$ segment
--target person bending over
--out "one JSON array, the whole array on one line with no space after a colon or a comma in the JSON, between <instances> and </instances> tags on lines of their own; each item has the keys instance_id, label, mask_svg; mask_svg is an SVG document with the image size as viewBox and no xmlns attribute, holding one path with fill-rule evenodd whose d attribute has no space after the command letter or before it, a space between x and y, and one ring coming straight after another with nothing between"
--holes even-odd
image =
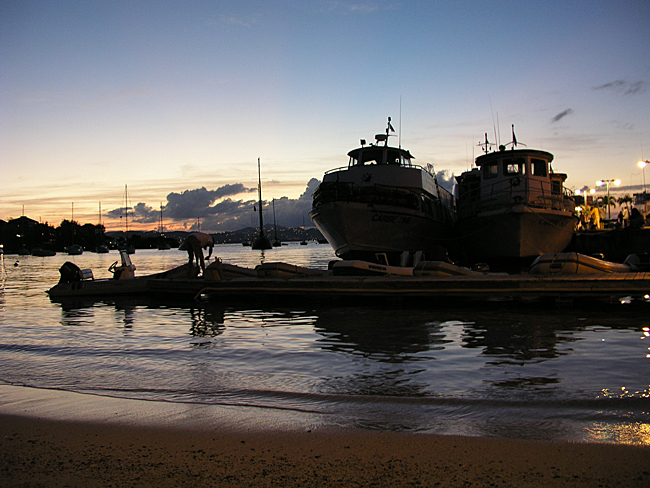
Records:
<instances>
[{"instance_id":1,"label":"person bending over","mask_svg":"<svg viewBox=\"0 0 650 488\"><path fill-rule=\"evenodd\" d=\"M198 233L193 233L188 236L185 241L189 259L190 266L195 258L198 267L200 266L203 275L205 272L205 262L202 249L206 249L209 248L208 260L211 256L213 251L214 243L213 238L208 234L197 232Z\"/></svg>"}]
</instances>

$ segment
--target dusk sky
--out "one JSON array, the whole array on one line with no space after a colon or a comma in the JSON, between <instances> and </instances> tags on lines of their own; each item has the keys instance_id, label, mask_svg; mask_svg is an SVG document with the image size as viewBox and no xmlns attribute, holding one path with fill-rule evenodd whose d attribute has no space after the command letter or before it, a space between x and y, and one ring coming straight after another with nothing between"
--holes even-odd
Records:
<instances>
[{"instance_id":1,"label":"dusk sky","mask_svg":"<svg viewBox=\"0 0 650 488\"><path fill-rule=\"evenodd\" d=\"M135 228L155 229L162 202L167 228L190 228L200 218L203 231L232 230L255 224L257 158L261 159L264 200L275 199L279 225L300 225L311 204L311 193L326 170L347 165L347 151L384 130L388 115L418 164L431 164L448 179L470 168L486 131L491 141L510 142L512 123L519 142L554 153L553 170L569 174L566 185L573 190L595 185L597 179L619 178L626 193L643 191L643 176L636 162L650 158L650 1L394 1L390 0L308 1L30 1L0 0L0 220L26 216L56 225L72 216L81 223L97 223L100 201L107 230L119 230L126 184Z\"/></svg>"}]
</instances>

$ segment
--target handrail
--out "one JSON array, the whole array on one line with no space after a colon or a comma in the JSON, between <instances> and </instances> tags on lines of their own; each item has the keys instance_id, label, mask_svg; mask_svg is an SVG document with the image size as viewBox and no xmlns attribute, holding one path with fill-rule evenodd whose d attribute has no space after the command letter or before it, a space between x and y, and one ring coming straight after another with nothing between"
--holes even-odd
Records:
<instances>
[{"instance_id":1,"label":"handrail","mask_svg":"<svg viewBox=\"0 0 650 488\"><path fill-rule=\"evenodd\" d=\"M434 195L424 190L419 191L409 188L398 188L390 186L377 184L365 186L361 186L351 182L328 182L320 185L314 194L312 208L316 209L320 206L332 202L360 202L370 204L382 204L421 211L436 219L444 221L452 221L455 213L455 197L447 190L438 185L438 194Z\"/></svg>"},{"instance_id":2,"label":"handrail","mask_svg":"<svg viewBox=\"0 0 650 488\"><path fill-rule=\"evenodd\" d=\"M493 210L499 208L510 207L514 205L521 204L537 208L545 208L573 212L575 207L573 192L563 186L559 193L553 193L552 182L517 177L516 176L507 180L500 180L469 191L458 201L458 209L460 214L473 214L480 210Z\"/></svg>"},{"instance_id":3,"label":"handrail","mask_svg":"<svg viewBox=\"0 0 650 488\"><path fill-rule=\"evenodd\" d=\"M328 170L323 174L326 175L339 171L345 171L351 168L356 167L360 167L369 166L367 167L378 166L382 167L385 166L396 166L404 168L414 169L418 169L423 171L427 173L433 177L437 176L425 167L415 164L411 164L409 165L400 163L399 165L386 163L387 164L360 164L344 167L346 166L339 167L334 169Z\"/></svg>"}]
</instances>

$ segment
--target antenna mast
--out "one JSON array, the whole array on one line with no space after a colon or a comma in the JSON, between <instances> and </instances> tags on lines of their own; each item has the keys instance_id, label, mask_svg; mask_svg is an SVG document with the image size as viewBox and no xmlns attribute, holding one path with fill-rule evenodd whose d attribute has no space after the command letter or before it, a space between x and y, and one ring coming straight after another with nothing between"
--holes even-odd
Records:
<instances>
[{"instance_id":1,"label":"antenna mast","mask_svg":"<svg viewBox=\"0 0 650 488\"><path fill-rule=\"evenodd\" d=\"M401 144L402 124L402 98L400 94L399 114L399 123L398 146L400 150L401 148Z\"/></svg>"}]
</instances>

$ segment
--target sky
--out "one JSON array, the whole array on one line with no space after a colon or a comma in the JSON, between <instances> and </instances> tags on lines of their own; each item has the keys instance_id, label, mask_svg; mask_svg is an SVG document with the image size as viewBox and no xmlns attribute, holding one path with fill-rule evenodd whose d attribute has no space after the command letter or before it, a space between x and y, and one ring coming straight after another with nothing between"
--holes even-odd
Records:
<instances>
[{"instance_id":1,"label":"sky","mask_svg":"<svg viewBox=\"0 0 650 488\"><path fill-rule=\"evenodd\" d=\"M621 179L620 193L642 192L645 177L636 162L650 157L650 3L646 0L582 1L395 1L391 0L135 1L30 1L0 0L0 220L25 216L55 225L72 218L81 223L98 223L100 218L108 230L123 230L125 205L129 207L129 229L156 230L162 205L165 229L218 232L256 225L257 162L260 158L266 223L272 218L270 202L275 199L277 223L284 226L308 225L312 194L325 171L347 165L347 152L384 131L389 115L400 136L391 140L410 150L419 165L433 165L441 180L451 185L453 177L471 168L486 132L490 141L509 142L513 123L518 142L554 153L553 170L569 174L566 186L574 190L594 187L597 179Z\"/></svg>"}]
</instances>

